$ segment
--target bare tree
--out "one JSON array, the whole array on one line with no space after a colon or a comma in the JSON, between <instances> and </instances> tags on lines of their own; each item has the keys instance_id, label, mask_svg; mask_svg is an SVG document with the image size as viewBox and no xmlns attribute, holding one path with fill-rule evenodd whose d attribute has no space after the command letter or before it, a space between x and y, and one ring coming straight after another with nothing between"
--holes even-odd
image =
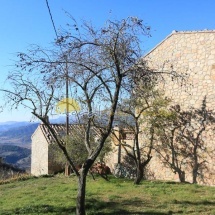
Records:
<instances>
[{"instance_id":1,"label":"bare tree","mask_svg":"<svg viewBox=\"0 0 215 215\"><path fill-rule=\"evenodd\" d=\"M21 105L31 110L33 115L44 123L52 134L56 143L63 152L67 160L78 178L78 188L76 214L85 214L85 201L86 181L87 173L99 155L104 146L105 142L111 131L118 102L125 95L125 91L122 85L130 81L129 75L135 70L137 66L142 73L144 78L148 76L148 72L140 65L145 62L137 62L142 55L140 47L140 36L148 34L149 28L144 26L141 19L130 17L121 21L107 21L105 28L97 29L85 22L80 29L76 24L70 27L76 30L76 35L66 30L56 41L54 49L47 50L36 47L32 49L27 53L18 53L19 61L17 64L17 69L10 74L7 80L10 84L10 88L4 89L8 104L15 108ZM84 130L84 142L87 152L87 157L83 163L79 172L75 166L74 159L68 151L65 142L58 138L57 134L48 121L48 117L52 112L57 101L61 100L65 83L65 78L69 82L70 96L78 102L81 107L81 114L85 113ZM92 128L96 128L99 132L95 140L95 144L91 144L91 136ZM100 110L106 110L104 116Z\"/></svg>"}]
</instances>

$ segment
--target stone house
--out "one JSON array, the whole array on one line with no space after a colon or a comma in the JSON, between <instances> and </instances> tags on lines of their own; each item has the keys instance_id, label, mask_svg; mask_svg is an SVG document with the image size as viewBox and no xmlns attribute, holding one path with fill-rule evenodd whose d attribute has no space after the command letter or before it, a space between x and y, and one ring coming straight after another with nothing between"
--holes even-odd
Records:
<instances>
[{"instance_id":1,"label":"stone house","mask_svg":"<svg viewBox=\"0 0 215 215\"><path fill-rule=\"evenodd\" d=\"M201 104L205 96L207 97L207 103L208 107L215 107L215 92L214 94L215 86L215 31L210 31L206 30L204 31L185 31L180 32L174 31L155 47L144 57L147 61L150 68L158 70L167 71L173 70L180 74L187 74L186 80L186 85L181 85L177 82L172 82L168 77L165 84L163 85L167 96L172 99L176 104L180 104L185 108L192 106L198 108Z\"/></svg>"},{"instance_id":2,"label":"stone house","mask_svg":"<svg viewBox=\"0 0 215 215\"><path fill-rule=\"evenodd\" d=\"M182 109L186 110L191 107L200 108L205 97L206 99L206 104L208 109L214 110L215 104L215 31L205 30L203 31L184 31L180 32L174 31L155 47L144 57L147 61L150 68L158 70L167 71L173 70L180 74L185 74L185 82L181 85L180 81L172 81L169 77L165 77L165 83L161 86L164 91L166 96L172 100L172 104L178 104ZM206 131L205 141L212 154L213 155L207 158L207 162L208 170L204 174L204 180L197 182L199 183L215 185L215 134ZM153 171L154 178L166 180L177 180L177 176L169 169L164 167L160 162L155 153L149 165L150 171ZM191 173L186 176L187 181L192 181Z\"/></svg>"},{"instance_id":3,"label":"stone house","mask_svg":"<svg viewBox=\"0 0 215 215\"><path fill-rule=\"evenodd\" d=\"M56 172L64 170L64 165L60 164L54 159L55 155L53 153L52 147L54 143L54 139L48 129L46 125L40 124L33 134L32 137L31 152L31 174L36 176L56 173ZM114 127L115 135L111 139L113 152L107 156L105 160L106 160L109 167L113 171L116 164L121 162L121 160L125 154L118 141L122 141L126 143L131 145L133 142L132 134L129 130L123 131L123 136L121 131L119 131L118 127ZM72 135L78 138L83 137L84 131L82 125L71 124L73 125L69 125L69 135ZM65 124L51 124L51 126L55 131L59 138L65 136L66 132L66 128ZM95 139L99 137L99 132L94 128L91 134L93 134Z\"/></svg>"},{"instance_id":4,"label":"stone house","mask_svg":"<svg viewBox=\"0 0 215 215\"><path fill-rule=\"evenodd\" d=\"M202 31L184 31L180 32L174 31L162 41L147 54L144 57L147 61L149 67L156 70L167 71L173 70L180 74L186 74L185 85L177 81L173 81L167 76L165 77L165 81L160 87L165 91L165 95L172 100L172 104L179 104L182 109L189 109L190 107L199 108L201 107L203 100L206 96L207 107L210 109L214 109L215 105L215 31L206 30ZM32 156L31 173L35 175L45 174L49 174L55 171L51 165L49 153L49 146L50 142L49 135L44 125L40 125L33 135L32 138ZM129 144L133 144L132 134L129 130L125 131L123 136L117 128L116 128L115 132L118 137L113 138L113 153L109 154L107 158L108 166L113 170L116 164L121 162L125 153L119 145L118 141L124 141ZM178 180L178 176L169 169L163 166L155 152L148 167L151 177L148 179L173 180ZM214 141L215 137L214 133L205 136L207 144L213 153L214 156L207 159L208 163L208 171L204 173L204 181L198 181L198 183L211 185L215 185L215 153L214 155L215 145ZM191 181L191 174L187 174L186 179L187 181Z\"/></svg>"},{"instance_id":5,"label":"stone house","mask_svg":"<svg viewBox=\"0 0 215 215\"><path fill-rule=\"evenodd\" d=\"M40 124L35 131L32 136L31 153L31 174L36 176L49 174L53 174L57 172L61 171L64 169L64 165L60 164L55 160L55 156L53 153L52 147L55 142L53 137L46 125L42 124ZM60 139L64 138L66 134L66 128L65 124L51 124L50 126L53 128ZM74 134L75 132L76 136L74 137L81 137L83 136L83 132L80 125L76 125L72 124L74 125L69 125L69 135Z\"/></svg>"},{"instance_id":6,"label":"stone house","mask_svg":"<svg viewBox=\"0 0 215 215\"><path fill-rule=\"evenodd\" d=\"M159 87L165 94L165 96L171 99L171 105L180 105L181 109L188 110L192 107L195 108L200 108L205 97L206 98L207 108L214 110L215 104L215 31L203 30L205 31L186 31L180 32L174 31L149 52L144 57L150 69L157 71L165 72L174 71L178 74L183 76L183 79L173 81L168 75L164 76L164 81ZM204 178L198 181L199 184L215 185L215 132L206 131L205 139L208 149L210 149L212 156L207 156L207 165L208 169L203 172ZM148 172L147 177L150 179L169 180L178 181L178 175L174 174L170 168L163 165L159 158L159 155L154 151L152 156L153 156L147 168ZM115 164L123 161L123 157L125 153L119 146L120 141L127 141L130 145L134 144L132 138L121 137L114 141L115 142L114 151L109 157L108 164L111 168L113 170ZM192 182L192 175L190 169L186 175L186 181ZM125 134L131 135L129 130L124 130ZM184 83L180 82L184 79ZM116 143L118 140L118 146Z\"/></svg>"},{"instance_id":7,"label":"stone house","mask_svg":"<svg viewBox=\"0 0 215 215\"><path fill-rule=\"evenodd\" d=\"M33 134L31 138L32 139L31 150L31 174L36 176L50 174L54 173L55 170L52 169L52 166L50 166L51 163L49 155L49 144L51 144L51 136L48 131L45 125L44 124L40 124L42 125L39 125Z\"/></svg>"}]
</instances>

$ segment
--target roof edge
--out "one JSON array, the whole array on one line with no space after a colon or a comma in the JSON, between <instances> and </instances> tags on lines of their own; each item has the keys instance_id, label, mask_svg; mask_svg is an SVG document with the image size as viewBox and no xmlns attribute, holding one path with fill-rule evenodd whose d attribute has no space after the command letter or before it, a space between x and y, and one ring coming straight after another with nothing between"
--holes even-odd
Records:
<instances>
[{"instance_id":1,"label":"roof edge","mask_svg":"<svg viewBox=\"0 0 215 215\"><path fill-rule=\"evenodd\" d=\"M34 136L38 129L40 129L40 125L42 124L38 124L37 128L35 130L31 136L31 141L33 137Z\"/></svg>"},{"instance_id":2,"label":"roof edge","mask_svg":"<svg viewBox=\"0 0 215 215\"><path fill-rule=\"evenodd\" d=\"M159 46L163 43L173 35L178 34L186 34L201 33L215 33L215 30L211 30L205 29L206 30L192 31L181 31L173 30L171 34L170 34L159 43L157 45L144 55L144 57L145 57L151 53L153 51Z\"/></svg>"}]
</instances>

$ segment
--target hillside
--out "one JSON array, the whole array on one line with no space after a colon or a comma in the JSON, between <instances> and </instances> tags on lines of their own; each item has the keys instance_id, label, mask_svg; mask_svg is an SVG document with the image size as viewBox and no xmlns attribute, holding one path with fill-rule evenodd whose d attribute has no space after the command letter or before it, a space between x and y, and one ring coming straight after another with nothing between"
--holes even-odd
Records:
<instances>
[{"instance_id":1,"label":"hillside","mask_svg":"<svg viewBox=\"0 0 215 215\"><path fill-rule=\"evenodd\" d=\"M30 167L30 157L31 151L30 149L17 146L9 145L0 145L0 157L4 158L4 162L10 164L12 164L17 167L21 169L29 169Z\"/></svg>"},{"instance_id":2,"label":"hillside","mask_svg":"<svg viewBox=\"0 0 215 215\"><path fill-rule=\"evenodd\" d=\"M7 130L19 127L25 126L30 124L30 122L25 121L21 122L13 121L9 121L5 122L0 122L0 132L7 131Z\"/></svg>"},{"instance_id":3,"label":"hillside","mask_svg":"<svg viewBox=\"0 0 215 215\"><path fill-rule=\"evenodd\" d=\"M31 136L38 126L38 123L33 123L35 124L30 123L23 125L24 124L15 123L14 125L8 126L7 126L3 129L1 128L5 126L0 125L0 145L14 145L22 147L30 147L31 140Z\"/></svg>"},{"instance_id":4,"label":"hillside","mask_svg":"<svg viewBox=\"0 0 215 215\"><path fill-rule=\"evenodd\" d=\"M30 168L30 160L31 152L30 147L31 141L31 137L38 125L38 123L22 122L7 122L5 123L0 123L0 157L4 157L4 162L7 163L11 164L17 167L22 169L29 170Z\"/></svg>"},{"instance_id":5,"label":"hillside","mask_svg":"<svg viewBox=\"0 0 215 215\"><path fill-rule=\"evenodd\" d=\"M87 180L86 205L86 211L88 215L135 214L162 215L175 214L210 215L215 214L215 187L201 186L197 185L158 181L144 181L136 187L131 180L119 179L111 176L110 181L106 181L98 176L94 181L90 175ZM47 177L33 178L26 180L17 181L0 185L0 197L0 215L19 214L26 214L30 215L41 214L75 214L75 209L77 190L77 178L74 176L69 177L58 176L54 177Z\"/></svg>"}]
</instances>

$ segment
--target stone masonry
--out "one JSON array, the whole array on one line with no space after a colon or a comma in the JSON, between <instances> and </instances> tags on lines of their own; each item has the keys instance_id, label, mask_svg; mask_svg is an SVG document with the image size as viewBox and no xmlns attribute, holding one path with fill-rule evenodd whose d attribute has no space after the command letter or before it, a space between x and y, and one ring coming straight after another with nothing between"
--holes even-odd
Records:
<instances>
[{"instance_id":1,"label":"stone masonry","mask_svg":"<svg viewBox=\"0 0 215 215\"><path fill-rule=\"evenodd\" d=\"M40 126L38 126L38 127L32 136L31 153L31 174L37 176L41 175L45 175L49 173L48 164L48 143L46 139Z\"/></svg>"},{"instance_id":2,"label":"stone masonry","mask_svg":"<svg viewBox=\"0 0 215 215\"><path fill-rule=\"evenodd\" d=\"M31 138L32 139L31 150L31 174L36 176L52 174L61 170L62 170L62 166L56 163L55 158L54 160L54 155L51 149L52 143L54 143L51 133L49 132L47 128L44 124L40 124L33 134ZM59 136L60 137L59 131L63 131L65 130L65 126L52 124L51 126L55 129Z\"/></svg>"},{"instance_id":3,"label":"stone masonry","mask_svg":"<svg viewBox=\"0 0 215 215\"><path fill-rule=\"evenodd\" d=\"M204 97L206 96L207 108L214 110L215 104L215 31L203 30L205 31L190 31L180 32L174 31L165 39L147 54L145 57L150 68L164 72L174 70L179 74L183 75L185 79L183 83L179 80L171 80L170 77L165 77L165 81L162 85L166 96L172 100L172 104L178 104L185 110L191 107L197 108L201 108ZM154 178L166 180L176 180L177 176L161 164L156 154L150 162L150 170L153 174ZM213 152L213 156L207 158L209 171L204 173L204 182L200 181L198 182L211 185L215 185L215 155ZM215 137L214 132L208 132L205 138L206 138L208 148L211 152L215 150ZM186 176L187 181L191 181L191 174Z\"/></svg>"}]
</instances>

